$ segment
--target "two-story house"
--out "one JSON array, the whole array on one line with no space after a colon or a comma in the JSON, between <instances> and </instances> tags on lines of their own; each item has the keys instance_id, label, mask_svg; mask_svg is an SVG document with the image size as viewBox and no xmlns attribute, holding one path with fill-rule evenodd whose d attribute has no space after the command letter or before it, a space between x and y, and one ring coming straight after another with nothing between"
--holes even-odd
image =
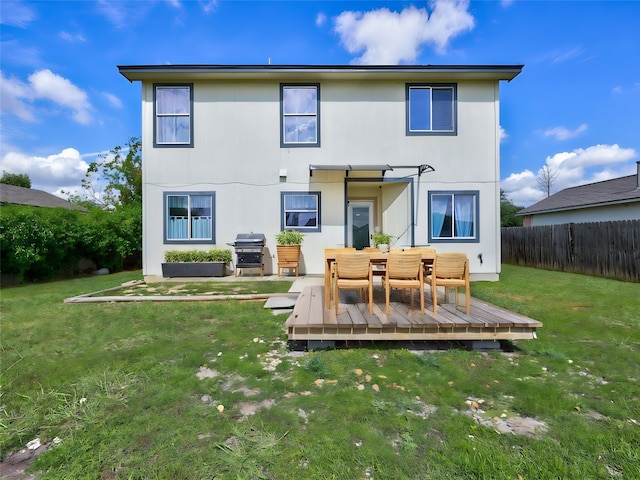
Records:
<instances>
[{"instance_id":1,"label":"two-story house","mask_svg":"<svg viewBox=\"0 0 640 480\"><path fill-rule=\"evenodd\" d=\"M467 252L472 279L497 280L500 272L500 172L499 83L512 80L522 71L523 65L340 66L282 65L134 65L117 67L125 79L142 82L143 210L143 275L160 275L165 250L215 246L223 247L241 233L263 233L266 238L266 272L277 272L275 235L284 228L304 231L302 273L323 274L324 249L344 245L359 248L369 245L372 232L381 231L393 237L392 247L430 245L440 251Z\"/></svg>"}]
</instances>

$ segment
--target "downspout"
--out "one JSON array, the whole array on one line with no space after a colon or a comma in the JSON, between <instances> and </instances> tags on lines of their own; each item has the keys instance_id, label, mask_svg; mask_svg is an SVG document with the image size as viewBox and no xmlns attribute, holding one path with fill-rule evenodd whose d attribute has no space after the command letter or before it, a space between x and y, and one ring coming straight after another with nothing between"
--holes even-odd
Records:
<instances>
[{"instance_id":1,"label":"downspout","mask_svg":"<svg viewBox=\"0 0 640 480\"><path fill-rule=\"evenodd\" d=\"M411 196L412 200L411 205L411 228L410 237L411 235L410 241L411 247L415 247L415 226L416 222L415 217L417 209L415 203L416 205L417 200L415 196L414 179L411 179L410 188L411 186Z\"/></svg>"}]
</instances>

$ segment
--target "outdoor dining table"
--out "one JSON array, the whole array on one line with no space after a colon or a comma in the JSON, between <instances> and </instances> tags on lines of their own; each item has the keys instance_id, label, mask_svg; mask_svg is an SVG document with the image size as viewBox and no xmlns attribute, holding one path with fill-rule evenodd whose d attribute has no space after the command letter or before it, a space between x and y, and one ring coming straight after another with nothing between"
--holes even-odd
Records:
<instances>
[{"instance_id":1,"label":"outdoor dining table","mask_svg":"<svg viewBox=\"0 0 640 480\"><path fill-rule=\"evenodd\" d=\"M331 299L331 267L336 259L336 255L341 253L338 251L333 250L325 253L325 273L324 280L325 308L329 307ZM389 253L379 251L373 252L352 251L344 253L356 253L360 255L368 255L370 259L371 264L376 265L385 265L388 257ZM437 252L432 251L421 251L423 263L427 265L433 264ZM407 248L402 251L411 252L412 248Z\"/></svg>"}]
</instances>

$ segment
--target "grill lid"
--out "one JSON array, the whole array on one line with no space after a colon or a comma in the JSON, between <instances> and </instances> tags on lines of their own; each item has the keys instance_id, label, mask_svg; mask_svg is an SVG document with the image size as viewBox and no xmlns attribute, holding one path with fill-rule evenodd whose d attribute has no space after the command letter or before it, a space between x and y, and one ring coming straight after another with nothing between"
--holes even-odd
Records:
<instances>
[{"instance_id":1,"label":"grill lid","mask_svg":"<svg viewBox=\"0 0 640 480\"><path fill-rule=\"evenodd\" d=\"M236 237L235 241L229 245L238 247L247 246L264 246L266 242L266 238L264 234L260 233L239 233Z\"/></svg>"}]
</instances>

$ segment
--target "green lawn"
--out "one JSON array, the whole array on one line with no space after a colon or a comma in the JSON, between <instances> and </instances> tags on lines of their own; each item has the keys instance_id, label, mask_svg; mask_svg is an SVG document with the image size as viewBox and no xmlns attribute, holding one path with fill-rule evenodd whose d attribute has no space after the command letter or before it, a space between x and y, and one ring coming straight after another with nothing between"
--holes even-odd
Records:
<instances>
[{"instance_id":1,"label":"green lawn","mask_svg":"<svg viewBox=\"0 0 640 480\"><path fill-rule=\"evenodd\" d=\"M418 352L382 346L306 353L287 351L284 327L286 315L274 316L261 302L206 302L63 304L63 299L142 278L137 272L11 288L1 290L1 356L0 443L2 459L35 438L59 444L38 457L30 469L44 479L515 479L640 479L640 285L582 276L504 265L500 282L473 282L472 295L544 322L536 340L514 342L512 353L486 353L461 350ZM252 282L245 291L286 290L286 283ZM202 290L210 293L229 284L210 282Z\"/></svg>"}]
</instances>

